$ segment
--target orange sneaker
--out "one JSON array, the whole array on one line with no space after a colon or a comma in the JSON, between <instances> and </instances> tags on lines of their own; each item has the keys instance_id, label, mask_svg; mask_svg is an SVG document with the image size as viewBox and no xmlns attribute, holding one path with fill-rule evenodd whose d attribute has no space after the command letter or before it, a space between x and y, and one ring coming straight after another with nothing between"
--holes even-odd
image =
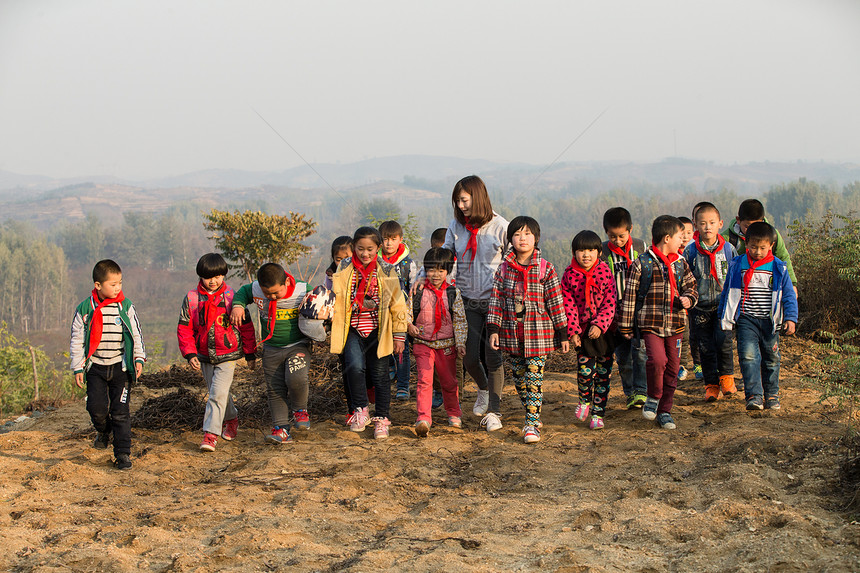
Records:
<instances>
[{"instance_id":1,"label":"orange sneaker","mask_svg":"<svg viewBox=\"0 0 860 573\"><path fill-rule=\"evenodd\" d=\"M733 375L724 375L720 377L720 389L725 396L727 396L737 392L737 390L734 379Z\"/></svg>"},{"instance_id":2,"label":"orange sneaker","mask_svg":"<svg viewBox=\"0 0 860 573\"><path fill-rule=\"evenodd\" d=\"M718 400L720 397L720 387L716 385L706 385L705 398L706 402L712 402Z\"/></svg>"}]
</instances>

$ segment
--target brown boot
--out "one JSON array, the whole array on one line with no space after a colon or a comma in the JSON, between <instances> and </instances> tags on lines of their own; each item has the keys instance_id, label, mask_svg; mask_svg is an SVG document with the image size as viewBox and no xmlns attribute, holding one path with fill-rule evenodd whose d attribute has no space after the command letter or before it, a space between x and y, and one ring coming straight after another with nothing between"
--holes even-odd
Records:
<instances>
[{"instance_id":1,"label":"brown boot","mask_svg":"<svg viewBox=\"0 0 860 573\"><path fill-rule=\"evenodd\" d=\"M734 378L732 375L724 375L720 377L720 389L724 396L728 396L737 392L737 389L735 385Z\"/></svg>"},{"instance_id":2,"label":"brown boot","mask_svg":"<svg viewBox=\"0 0 860 573\"><path fill-rule=\"evenodd\" d=\"M720 389L718 385L706 385L705 398L706 402L712 402L718 400L720 397Z\"/></svg>"}]
</instances>

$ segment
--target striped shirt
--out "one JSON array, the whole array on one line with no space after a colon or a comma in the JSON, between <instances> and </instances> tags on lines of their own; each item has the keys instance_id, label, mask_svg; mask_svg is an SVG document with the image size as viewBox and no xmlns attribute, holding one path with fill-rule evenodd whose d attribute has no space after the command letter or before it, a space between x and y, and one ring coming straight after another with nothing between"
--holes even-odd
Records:
<instances>
[{"instance_id":1,"label":"striped shirt","mask_svg":"<svg viewBox=\"0 0 860 573\"><path fill-rule=\"evenodd\" d=\"M768 263L756 269L750 282L746 296L743 298L741 306L741 313L756 318L763 319L772 317L772 297L773 289L772 285L773 277L773 263Z\"/></svg>"},{"instance_id":2,"label":"striped shirt","mask_svg":"<svg viewBox=\"0 0 860 573\"><path fill-rule=\"evenodd\" d=\"M368 298L372 299L375 305L371 304L374 310L360 310L357 305L353 305L350 322L350 326L356 330L361 336L365 338L374 330L378 328L379 324L379 312L378 310L380 302L379 289L377 277L377 270L374 270L369 278L365 298L365 302ZM354 301L359 279L359 273L354 271L350 291L350 299Z\"/></svg>"},{"instance_id":3,"label":"striped shirt","mask_svg":"<svg viewBox=\"0 0 860 573\"><path fill-rule=\"evenodd\" d=\"M107 366L121 362L123 358L124 349L123 338L123 328L119 312L119 303L114 303L104 306L101 310L103 318L103 329L100 343L92 357L93 363Z\"/></svg>"}]
</instances>

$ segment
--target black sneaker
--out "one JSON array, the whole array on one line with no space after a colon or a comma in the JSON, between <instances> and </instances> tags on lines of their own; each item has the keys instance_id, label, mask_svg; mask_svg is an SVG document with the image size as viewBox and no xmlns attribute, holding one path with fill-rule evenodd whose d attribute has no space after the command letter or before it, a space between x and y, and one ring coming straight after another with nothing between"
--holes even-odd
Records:
<instances>
[{"instance_id":1,"label":"black sneaker","mask_svg":"<svg viewBox=\"0 0 860 573\"><path fill-rule=\"evenodd\" d=\"M126 470L132 468L132 463L129 454L118 454L115 459L114 464L115 468L121 470Z\"/></svg>"},{"instance_id":2,"label":"black sneaker","mask_svg":"<svg viewBox=\"0 0 860 573\"><path fill-rule=\"evenodd\" d=\"M105 449L108 447L110 440L110 433L106 432L98 432L96 437L93 443L93 447L97 449Z\"/></svg>"},{"instance_id":3,"label":"black sneaker","mask_svg":"<svg viewBox=\"0 0 860 573\"><path fill-rule=\"evenodd\" d=\"M764 406L767 409L771 409L776 410L781 408L778 396L772 396L766 398Z\"/></svg>"},{"instance_id":4,"label":"black sneaker","mask_svg":"<svg viewBox=\"0 0 860 573\"><path fill-rule=\"evenodd\" d=\"M764 404L763 400L761 396L754 396L746 401L746 410L761 410L764 408Z\"/></svg>"}]
</instances>

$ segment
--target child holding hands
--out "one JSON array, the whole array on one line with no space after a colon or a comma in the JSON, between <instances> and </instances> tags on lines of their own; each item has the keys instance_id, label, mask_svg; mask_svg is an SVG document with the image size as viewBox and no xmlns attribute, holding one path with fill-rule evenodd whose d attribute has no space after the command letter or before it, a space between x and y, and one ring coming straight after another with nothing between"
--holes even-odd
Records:
<instances>
[{"instance_id":1,"label":"child holding hands","mask_svg":"<svg viewBox=\"0 0 860 573\"><path fill-rule=\"evenodd\" d=\"M526 410L526 418L523 433L525 443L534 443L540 440L543 370L548 353L560 348L566 354L569 350L566 316L558 276L552 264L542 259L539 247L540 229L538 222L531 217L519 216L512 220L507 229L508 242L511 246L494 277L487 319L490 346L497 351L501 349L509 353L517 392Z\"/></svg>"},{"instance_id":2,"label":"child holding hands","mask_svg":"<svg viewBox=\"0 0 860 573\"><path fill-rule=\"evenodd\" d=\"M591 412L590 429L600 429L604 427L604 418L609 392L609 383L615 346L613 330L617 297L614 276L607 263L598 259L602 247L600 238L594 231L586 230L577 234L572 241L573 260L564 273L561 283L568 323L568 333L577 350L579 367L578 376L579 404L575 411L576 418L583 422Z\"/></svg>"}]
</instances>

